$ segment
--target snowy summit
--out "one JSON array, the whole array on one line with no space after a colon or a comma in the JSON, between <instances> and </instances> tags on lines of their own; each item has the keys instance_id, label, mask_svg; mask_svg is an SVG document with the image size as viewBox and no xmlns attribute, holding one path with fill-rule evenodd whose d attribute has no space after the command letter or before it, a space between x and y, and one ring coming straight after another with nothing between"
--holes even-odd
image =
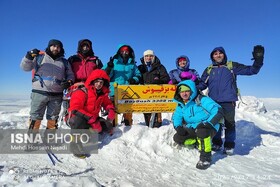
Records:
<instances>
[{"instance_id":1,"label":"snowy summit","mask_svg":"<svg viewBox=\"0 0 280 187\"><path fill-rule=\"evenodd\" d=\"M47 154L0 154L0 186L62 186L94 186L127 187L149 186L158 187L213 186L280 186L280 154L279 150L280 144L280 99L260 99L250 96L243 96L243 101L236 110L236 124L237 134L235 150L233 156L227 156L219 152L213 153L212 165L206 170L201 171L195 168L200 153L195 149L173 147L173 136L175 132L171 119L172 113L163 113L163 126L159 128L148 128L144 123L143 114L133 114L134 125L130 127L120 125L115 128L113 136L104 136L99 143L98 154L93 154L85 159L79 159L70 154L55 154L62 162L53 166ZM1 129L27 129L27 123L29 116L29 100L18 100L0 99L0 119ZM59 128L68 128L65 124ZM44 128L47 121L42 122Z\"/></svg>"}]
</instances>

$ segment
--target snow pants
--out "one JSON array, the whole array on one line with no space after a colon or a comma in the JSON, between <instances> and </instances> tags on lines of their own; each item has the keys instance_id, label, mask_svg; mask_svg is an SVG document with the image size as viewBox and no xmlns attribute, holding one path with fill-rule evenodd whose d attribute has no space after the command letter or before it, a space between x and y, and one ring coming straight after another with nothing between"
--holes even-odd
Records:
<instances>
[{"instance_id":1,"label":"snow pants","mask_svg":"<svg viewBox=\"0 0 280 187\"><path fill-rule=\"evenodd\" d=\"M223 103L218 103L223 109L224 113L225 125L225 135L224 148L230 148L230 149L235 147L236 132L235 123L235 112L236 102L221 102ZM219 130L212 140L213 144L217 145L222 146L223 142L222 137L222 127L220 127Z\"/></svg>"}]
</instances>

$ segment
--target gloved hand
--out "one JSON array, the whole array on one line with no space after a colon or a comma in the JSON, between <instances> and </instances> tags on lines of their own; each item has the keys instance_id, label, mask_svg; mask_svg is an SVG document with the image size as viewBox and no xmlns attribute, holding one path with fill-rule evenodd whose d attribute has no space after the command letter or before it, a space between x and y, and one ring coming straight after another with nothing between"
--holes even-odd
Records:
<instances>
[{"instance_id":1,"label":"gloved hand","mask_svg":"<svg viewBox=\"0 0 280 187\"><path fill-rule=\"evenodd\" d=\"M107 67L113 68L114 66L113 59L114 58L110 57L110 61L107 63Z\"/></svg>"},{"instance_id":2,"label":"gloved hand","mask_svg":"<svg viewBox=\"0 0 280 187\"><path fill-rule=\"evenodd\" d=\"M264 57L264 51L265 53L264 47L260 45L256 45L256 47L255 45L252 53L253 57L253 59L258 60L259 59L263 59Z\"/></svg>"},{"instance_id":3,"label":"gloved hand","mask_svg":"<svg viewBox=\"0 0 280 187\"><path fill-rule=\"evenodd\" d=\"M185 136L187 132L183 126L180 126L174 129L176 130L178 135Z\"/></svg>"},{"instance_id":4,"label":"gloved hand","mask_svg":"<svg viewBox=\"0 0 280 187\"><path fill-rule=\"evenodd\" d=\"M39 50L35 48L36 49L33 49L27 52L26 56L25 57L30 60L33 60L35 56L37 56L39 54L40 50Z\"/></svg>"},{"instance_id":5,"label":"gloved hand","mask_svg":"<svg viewBox=\"0 0 280 187\"><path fill-rule=\"evenodd\" d=\"M102 126L101 128L100 122L98 119L97 121L95 117L91 117L88 121L88 123L92 128L94 130L99 133L100 132L102 131Z\"/></svg>"},{"instance_id":6,"label":"gloved hand","mask_svg":"<svg viewBox=\"0 0 280 187\"><path fill-rule=\"evenodd\" d=\"M108 113L107 119L113 121L115 118L115 110L114 109L110 109L109 108Z\"/></svg>"},{"instance_id":7,"label":"gloved hand","mask_svg":"<svg viewBox=\"0 0 280 187\"><path fill-rule=\"evenodd\" d=\"M72 84L73 86L73 81L71 80L65 80L61 82L61 87L62 85L63 89L68 89Z\"/></svg>"},{"instance_id":8,"label":"gloved hand","mask_svg":"<svg viewBox=\"0 0 280 187\"><path fill-rule=\"evenodd\" d=\"M197 129L200 128L206 128L211 129L212 127L212 125L208 122L202 122L198 124Z\"/></svg>"},{"instance_id":9,"label":"gloved hand","mask_svg":"<svg viewBox=\"0 0 280 187\"><path fill-rule=\"evenodd\" d=\"M173 79L169 81L168 84L177 84L179 82L175 79Z\"/></svg>"},{"instance_id":10,"label":"gloved hand","mask_svg":"<svg viewBox=\"0 0 280 187\"><path fill-rule=\"evenodd\" d=\"M136 80L132 78L128 80L129 84L134 85L132 84L137 84Z\"/></svg>"},{"instance_id":11,"label":"gloved hand","mask_svg":"<svg viewBox=\"0 0 280 187\"><path fill-rule=\"evenodd\" d=\"M181 72L180 77L182 79L186 80L187 79L191 79L192 77L192 73L185 71L186 72Z\"/></svg>"}]
</instances>

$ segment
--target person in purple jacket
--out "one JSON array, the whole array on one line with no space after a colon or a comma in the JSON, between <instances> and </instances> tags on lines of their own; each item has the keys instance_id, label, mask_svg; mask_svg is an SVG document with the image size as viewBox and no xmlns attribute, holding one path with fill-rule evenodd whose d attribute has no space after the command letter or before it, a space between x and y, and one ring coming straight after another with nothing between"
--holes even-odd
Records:
<instances>
[{"instance_id":1,"label":"person in purple jacket","mask_svg":"<svg viewBox=\"0 0 280 187\"><path fill-rule=\"evenodd\" d=\"M199 83L200 79L198 72L194 69L190 69L190 61L188 57L184 55L182 55L177 58L176 59L175 64L176 62L176 69L171 70L169 73L170 81L169 80L168 84L177 84L182 81L185 80L191 80L195 82L197 84Z\"/></svg>"},{"instance_id":2,"label":"person in purple jacket","mask_svg":"<svg viewBox=\"0 0 280 187\"><path fill-rule=\"evenodd\" d=\"M217 47L213 49L210 55L211 61L212 59L211 71L208 70L210 66L205 69L201 77L201 80L197 88L201 90L208 88L208 95L222 107L224 111L225 125L225 138L224 145L221 137L221 128L215 136L212 141L212 151L218 151L224 146L224 153L229 155L233 154L235 146L236 133L235 124L235 113L236 101L238 101L238 90L236 82L236 75L253 75L258 73L263 65L264 53L264 46L258 45L254 47L252 54L254 62L252 66L249 66L236 62L228 62L226 53L223 47ZM229 63L231 64L231 68L227 67Z\"/></svg>"}]
</instances>

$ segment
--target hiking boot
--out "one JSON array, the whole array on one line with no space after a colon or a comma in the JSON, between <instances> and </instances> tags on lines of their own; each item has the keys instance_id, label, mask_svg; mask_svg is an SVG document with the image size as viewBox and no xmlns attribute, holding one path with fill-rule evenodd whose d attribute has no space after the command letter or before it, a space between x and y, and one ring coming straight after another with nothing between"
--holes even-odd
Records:
<instances>
[{"instance_id":1,"label":"hiking boot","mask_svg":"<svg viewBox=\"0 0 280 187\"><path fill-rule=\"evenodd\" d=\"M213 144L212 147L212 151L216 152L221 150L221 146L219 145L217 145Z\"/></svg>"},{"instance_id":2,"label":"hiking boot","mask_svg":"<svg viewBox=\"0 0 280 187\"><path fill-rule=\"evenodd\" d=\"M90 156L87 154L73 154L74 156L81 159L85 159L86 158Z\"/></svg>"},{"instance_id":3,"label":"hiking boot","mask_svg":"<svg viewBox=\"0 0 280 187\"><path fill-rule=\"evenodd\" d=\"M131 126L131 124L129 124L129 120L125 119L124 119L122 123L124 123L125 126Z\"/></svg>"},{"instance_id":4,"label":"hiking boot","mask_svg":"<svg viewBox=\"0 0 280 187\"><path fill-rule=\"evenodd\" d=\"M210 168L211 162L207 161L205 161L199 160L197 164L196 163L196 168L199 169L204 170L208 168L209 166Z\"/></svg>"},{"instance_id":5,"label":"hiking boot","mask_svg":"<svg viewBox=\"0 0 280 187\"><path fill-rule=\"evenodd\" d=\"M153 128L158 128L162 126L162 123L158 122L155 122Z\"/></svg>"},{"instance_id":6,"label":"hiking boot","mask_svg":"<svg viewBox=\"0 0 280 187\"><path fill-rule=\"evenodd\" d=\"M232 148L224 148L223 153L229 155L233 155L234 151L234 149Z\"/></svg>"},{"instance_id":7,"label":"hiking boot","mask_svg":"<svg viewBox=\"0 0 280 187\"><path fill-rule=\"evenodd\" d=\"M211 164L212 157L211 152L207 152L201 151L200 154L200 159L196 165L196 168L199 169L204 170L208 168Z\"/></svg>"}]
</instances>

